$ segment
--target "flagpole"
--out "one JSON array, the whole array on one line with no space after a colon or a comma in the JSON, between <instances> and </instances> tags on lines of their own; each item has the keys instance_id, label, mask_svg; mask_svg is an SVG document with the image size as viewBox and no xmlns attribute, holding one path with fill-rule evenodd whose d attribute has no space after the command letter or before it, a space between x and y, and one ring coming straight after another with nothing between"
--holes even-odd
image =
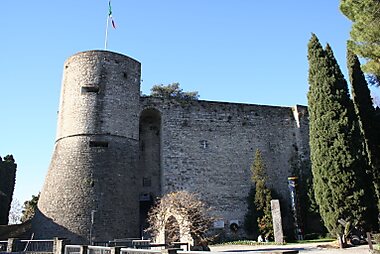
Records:
<instances>
[{"instance_id":1,"label":"flagpole","mask_svg":"<svg viewBox=\"0 0 380 254\"><path fill-rule=\"evenodd\" d=\"M105 34L105 40L104 49L107 50L108 35L109 20L109 15L107 15L106 29Z\"/></svg>"}]
</instances>

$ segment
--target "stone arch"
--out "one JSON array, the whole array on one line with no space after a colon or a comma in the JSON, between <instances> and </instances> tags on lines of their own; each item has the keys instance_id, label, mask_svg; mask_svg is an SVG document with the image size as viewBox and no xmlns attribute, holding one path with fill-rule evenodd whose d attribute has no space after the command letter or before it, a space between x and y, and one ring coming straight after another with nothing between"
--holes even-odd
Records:
<instances>
[{"instance_id":1,"label":"stone arch","mask_svg":"<svg viewBox=\"0 0 380 254\"><path fill-rule=\"evenodd\" d=\"M173 242L179 242L180 240L180 226L177 220L174 216L170 216L166 222L165 225L164 234L165 232L165 244L169 244Z\"/></svg>"},{"instance_id":2,"label":"stone arch","mask_svg":"<svg viewBox=\"0 0 380 254\"><path fill-rule=\"evenodd\" d=\"M163 223L161 224L160 228L159 228L154 240L157 243L167 243L170 237L174 238L180 242L186 242L191 244L189 245L194 245L194 241L191 235L190 230L190 222L187 218L186 215L175 209L175 208L170 207L165 211L165 213L160 215L164 217L165 218L162 218ZM167 237L168 235L166 229L166 227L171 223L176 223L178 227L177 226L177 231L175 235Z\"/></svg>"}]
</instances>

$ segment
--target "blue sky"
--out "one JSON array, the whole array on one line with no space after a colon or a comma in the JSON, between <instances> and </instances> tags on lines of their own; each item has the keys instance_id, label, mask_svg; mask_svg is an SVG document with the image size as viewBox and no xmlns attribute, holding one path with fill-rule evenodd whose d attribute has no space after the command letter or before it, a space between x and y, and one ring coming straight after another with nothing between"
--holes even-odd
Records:
<instances>
[{"instance_id":1,"label":"blue sky","mask_svg":"<svg viewBox=\"0 0 380 254\"><path fill-rule=\"evenodd\" d=\"M117 30L109 30L109 49L133 57L142 63L142 92L148 94L152 85L179 82L184 90L199 91L200 99L258 104L291 106L297 104L307 105L306 94L308 89L307 76L307 44L312 32L317 34L322 43L330 42L341 68L345 71L345 47L351 24L340 12L338 0L310 0L266 1L244 0L137 0L112 0L112 8ZM1 37L0 80L1 95L0 156L13 154L18 165L15 196L21 203L41 190L53 150L63 65L64 60L76 52L95 49L103 49L108 0L22 1L3 1L0 10Z\"/></svg>"}]
</instances>

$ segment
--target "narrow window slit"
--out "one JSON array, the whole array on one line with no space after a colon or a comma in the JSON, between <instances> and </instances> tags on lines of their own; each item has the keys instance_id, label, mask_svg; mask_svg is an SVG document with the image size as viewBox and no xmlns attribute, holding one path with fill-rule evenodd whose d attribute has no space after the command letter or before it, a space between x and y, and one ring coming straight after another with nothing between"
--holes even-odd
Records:
<instances>
[{"instance_id":1,"label":"narrow window slit","mask_svg":"<svg viewBox=\"0 0 380 254\"><path fill-rule=\"evenodd\" d=\"M82 86L81 88L81 92L82 94L89 93L99 93L100 88L98 87L100 86Z\"/></svg>"},{"instance_id":2,"label":"narrow window slit","mask_svg":"<svg viewBox=\"0 0 380 254\"><path fill-rule=\"evenodd\" d=\"M89 143L89 147L102 147L107 148L108 146L108 142L106 141L90 141Z\"/></svg>"}]
</instances>

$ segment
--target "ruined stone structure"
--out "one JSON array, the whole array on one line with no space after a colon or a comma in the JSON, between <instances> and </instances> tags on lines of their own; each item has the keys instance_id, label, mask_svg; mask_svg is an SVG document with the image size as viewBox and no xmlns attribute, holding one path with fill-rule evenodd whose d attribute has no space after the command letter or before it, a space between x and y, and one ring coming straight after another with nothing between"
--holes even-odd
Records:
<instances>
[{"instance_id":1,"label":"ruined stone structure","mask_svg":"<svg viewBox=\"0 0 380 254\"><path fill-rule=\"evenodd\" d=\"M250 169L256 149L260 149L268 169L268 182L280 195L285 204L289 204L287 178L309 161L307 108L303 106L283 107L195 100L191 101L140 96L140 63L126 56L106 51L87 51L72 56L65 62L58 118L57 136L53 155L33 223L35 238L49 238L55 236L70 238L73 243L88 243L90 238L95 241L111 240L116 238L139 237L145 225L146 215L155 198L172 191L183 190L199 193L201 198L210 205L221 219L215 226L227 236L235 234L245 235L242 226L247 207L246 201L251 185L251 174ZM237 233L229 228L232 222L239 226Z\"/></svg>"}]
</instances>

